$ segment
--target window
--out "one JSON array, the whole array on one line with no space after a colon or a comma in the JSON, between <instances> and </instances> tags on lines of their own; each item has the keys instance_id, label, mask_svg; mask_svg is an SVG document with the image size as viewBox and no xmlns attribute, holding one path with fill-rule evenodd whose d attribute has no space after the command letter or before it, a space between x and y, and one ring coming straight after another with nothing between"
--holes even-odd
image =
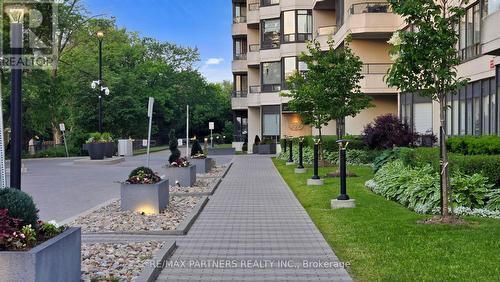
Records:
<instances>
[{"instance_id":1,"label":"window","mask_svg":"<svg viewBox=\"0 0 500 282\"><path fill-rule=\"evenodd\" d=\"M283 43L296 42L304 42L312 39L312 30L313 26L312 21L312 10L295 10L293 11L287 11L283 12Z\"/></svg>"},{"instance_id":2,"label":"window","mask_svg":"<svg viewBox=\"0 0 500 282\"><path fill-rule=\"evenodd\" d=\"M460 38L459 43L460 53L462 60L473 58L481 54L481 48L480 39L481 31L481 5L479 0L478 2L468 7L466 13L461 20L459 27L459 32Z\"/></svg>"},{"instance_id":3,"label":"window","mask_svg":"<svg viewBox=\"0 0 500 282\"><path fill-rule=\"evenodd\" d=\"M262 106L262 130L263 134L262 135L266 137L275 137L279 138L280 134L280 111L281 105L277 105L279 106Z\"/></svg>"},{"instance_id":4,"label":"window","mask_svg":"<svg viewBox=\"0 0 500 282\"><path fill-rule=\"evenodd\" d=\"M336 26L340 28L344 23L344 1L335 1L336 20Z\"/></svg>"},{"instance_id":5,"label":"window","mask_svg":"<svg viewBox=\"0 0 500 282\"><path fill-rule=\"evenodd\" d=\"M488 0L488 13L491 14L495 12L500 10L500 0Z\"/></svg>"},{"instance_id":6,"label":"window","mask_svg":"<svg viewBox=\"0 0 500 282\"><path fill-rule=\"evenodd\" d=\"M473 114L472 112L473 120L473 135L481 135L481 83L479 82L474 82L473 85Z\"/></svg>"},{"instance_id":7,"label":"window","mask_svg":"<svg viewBox=\"0 0 500 282\"><path fill-rule=\"evenodd\" d=\"M234 97L238 98L242 97L246 97L248 92L248 76L245 74L246 75L240 74L234 76Z\"/></svg>"},{"instance_id":8,"label":"window","mask_svg":"<svg viewBox=\"0 0 500 282\"><path fill-rule=\"evenodd\" d=\"M281 62L270 62L262 64L262 92L276 92L281 90Z\"/></svg>"},{"instance_id":9,"label":"window","mask_svg":"<svg viewBox=\"0 0 500 282\"><path fill-rule=\"evenodd\" d=\"M260 46L264 49L279 48L280 46L280 19L271 19L267 20L263 20L261 24L262 26L262 39L261 37L262 46Z\"/></svg>"},{"instance_id":10,"label":"window","mask_svg":"<svg viewBox=\"0 0 500 282\"><path fill-rule=\"evenodd\" d=\"M246 3L236 3L234 4L233 17L233 22L236 23L245 23L247 18L247 10Z\"/></svg>"},{"instance_id":11,"label":"window","mask_svg":"<svg viewBox=\"0 0 500 282\"><path fill-rule=\"evenodd\" d=\"M450 94L448 94L446 98L446 131L447 135L453 135L452 126L452 121L454 120L452 117L452 110L453 112L452 103L452 95Z\"/></svg>"},{"instance_id":12,"label":"window","mask_svg":"<svg viewBox=\"0 0 500 282\"><path fill-rule=\"evenodd\" d=\"M415 132L423 134L428 133L433 131L432 123L432 102L430 98L426 98L418 96L419 95L414 95L415 101L413 108L413 125Z\"/></svg>"},{"instance_id":13,"label":"window","mask_svg":"<svg viewBox=\"0 0 500 282\"><path fill-rule=\"evenodd\" d=\"M234 60L246 60L247 56L247 39L245 38L237 38L235 39L234 40Z\"/></svg>"},{"instance_id":14,"label":"window","mask_svg":"<svg viewBox=\"0 0 500 282\"><path fill-rule=\"evenodd\" d=\"M277 5L281 2L278 0L261 0L261 6L268 6L273 5Z\"/></svg>"},{"instance_id":15,"label":"window","mask_svg":"<svg viewBox=\"0 0 500 282\"><path fill-rule=\"evenodd\" d=\"M287 57L283 59L284 65L284 75L285 83L290 76L294 74L297 69L297 58L295 57Z\"/></svg>"},{"instance_id":16,"label":"window","mask_svg":"<svg viewBox=\"0 0 500 282\"><path fill-rule=\"evenodd\" d=\"M473 135L473 125L472 108L473 110L472 103L472 84L468 84L466 90L466 134L469 135Z\"/></svg>"},{"instance_id":17,"label":"window","mask_svg":"<svg viewBox=\"0 0 500 282\"><path fill-rule=\"evenodd\" d=\"M459 135L465 135L466 133L466 92L465 88L461 88L459 92L460 105L459 114Z\"/></svg>"},{"instance_id":18,"label":"window","mask_svg":"<svg viewBox=\"0 0 500 282\"><path fill-rule=\"evenodd\" d=\"M485 135L490 134L490 85L490 81L488 80L483 80L482 83L482 97L483 101L482 108L482 134Z\"/></svg>"},{"instance_id":19,"label":"window","mask_svg":"<svg viewBox=\"0 0 500 282\"><path fill-rule=\"evenodd\" d=\"M489 80L490 84L490 108L490 132L491 134L495 134L497 126L496 119L496 115L500 114L496 112L496 96L497 96L495 80L494 78L493 78Z\"/></svg>"}]
</instances>

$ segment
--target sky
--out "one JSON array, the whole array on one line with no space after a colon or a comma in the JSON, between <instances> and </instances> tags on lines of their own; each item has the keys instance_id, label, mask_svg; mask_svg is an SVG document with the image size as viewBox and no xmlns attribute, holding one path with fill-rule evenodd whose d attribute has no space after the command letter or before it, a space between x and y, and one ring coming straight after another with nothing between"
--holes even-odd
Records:
<instances>
[{"instance_id":1,"label":"sky","mask_svg":"<svg viewBox=\"0 0 500 282\"><path fill-rule=\"evenodd\" d=\"M184 46L197 47L200 53L201 60L197 67L202 74L211 82L221 82L225 80L232 80L231 66L232 54L231 24L232 12L230 0L84 0L86 7L92 16L99 15L109 18L116 17L117 25L131 31L139 32L140 35L174 43Z\"/></svg>"}]
</instances>

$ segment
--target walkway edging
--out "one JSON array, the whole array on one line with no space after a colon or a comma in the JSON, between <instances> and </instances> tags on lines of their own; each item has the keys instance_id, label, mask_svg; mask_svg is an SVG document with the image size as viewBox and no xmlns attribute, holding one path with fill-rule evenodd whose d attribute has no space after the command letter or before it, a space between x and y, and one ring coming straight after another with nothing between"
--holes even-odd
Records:
<instances>
[{"instance_id":1,"label":"walkway edging","mask_svg":"<svg viewBox=\"0 0 500 282\"><path fill-rule=\"evenodd\" d=\"M140 275L135 281L142 282L151 282L156 281L163 268L165 261L172 256L175 251L177 247L176 241L166 241L164 246L155 254L151 262L154 266L150 265L146 265L144 269Z\"/></svg>"}]
</instances>

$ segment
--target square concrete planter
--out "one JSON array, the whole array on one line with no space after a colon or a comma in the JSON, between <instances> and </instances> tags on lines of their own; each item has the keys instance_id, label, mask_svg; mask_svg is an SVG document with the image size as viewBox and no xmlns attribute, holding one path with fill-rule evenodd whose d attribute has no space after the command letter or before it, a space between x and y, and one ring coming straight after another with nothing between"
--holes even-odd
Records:
<instances>
[{"instance_id":1,"label":"square concrete planter","mask_svg":"<svg viewBox=\"0 0 500 282\"><path fill-rule=\"evenodd\" d=\"M70 228L61 234L43 243L28 251L22 252L0 252L0 281L14 281L33 282L31 281L42 282L48 281L55 282L75 282L80 281L81 271L81 228Z\"/></svg>"},{"instance_id":2,"label":"square concrete planter","mask_svg":"<svg viewBox=\"0 0 500 282\"><path fill-rule=\"evenodd\" d=\"M253 149L254 149L253 153L256 154L266 155L269 154L276 154L276 144L262 144L258 145L254 145Z\"/></svg>"},{"instance_id":3,"label":"square concrete planter","mask_svg":"<svg viewBox=\"0 0 500 282\"><path fill-rule=\"evenodd\" d=\"M183 187L189 187L193 186L196 181L196 170L197 170L195 165L191 165L187 167L167 167L166 170L166 177L170 182L171 185L176 185L176 182L179 181L179 184Z\"/></svg>"},{"instance_id":4,"label":"square concrete planter","mask_svg":"<svg viewBox=\"0 0 500 282\"><path fill-rule=\"evenodd\" d=\"M143 212L147 214L157 214L164 210L168 207L169 199L169 181L167 179L155 184L135 184L121 183L121 209L126 211L139 212Z\"/></svg>"},{"instance_id":5,"label":"square concrete planter","mask_svg":"<svg viewBox=\"0 0 500 282\"><path fill-rule=\"evenodd\" d=\"M211 158L206 158L204 159L192 159L191 158L190 163L196 166L196 172L202 174L208 173L213 167L213 159Z\"/></svg>"}]
</instances>

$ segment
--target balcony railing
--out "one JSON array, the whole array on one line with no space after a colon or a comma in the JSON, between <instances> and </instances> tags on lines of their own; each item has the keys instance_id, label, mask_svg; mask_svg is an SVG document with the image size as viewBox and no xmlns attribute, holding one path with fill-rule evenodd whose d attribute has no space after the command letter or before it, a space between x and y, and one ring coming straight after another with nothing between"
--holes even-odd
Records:
<instances>
[{"instance_id":1,"label":"balcony railing","mask_svg":"<svg viewBox=\"0 0 500 282\"><path fill-rule=\"evenodd\" d=\"M281 91L282 85L280 84L270 84L266 85L262 85L261 88L262 92L277 92Z\"/></svg>"},{"instance_id":2,"label":"balcony railing","mask_svg":"<svg viewBox=\"0 0 500 282\"><path fill-rule=\"evenodd\" d=\"M365 3L361 3L353 4L350 9L350 14L354 14L373 13L391 13L392 11L391 7L389 3L379 2L369 2Z\"/></svg>"},{"instance_id":3,"label":"balcony railing","mask_svg":"<svg viewBox=\"0 0 500 282\"><path fill-rule=\"evenodd\" d=\"M248 93L247 91L233 91L233 93L232 97L235 98L246 98Z\"/></svg>"},{"instance_id":4,"label":"balcony railing","mask_svg":"<svg viewBox=\"0 0 500 282\"><path fill-rule=\"evenodd\" d=\"M249 51L252 52L259 52L260 50L260 44L250 44L249 47Z\"/></svg>"},{"instance_id":5,"label":"balcony railing","mask_svg":"<svg viewBox=\"0 0 500 282\"><path fill-rule=\"evenodd\" d=\"M387 74L390 69L392 65L393 64L383 63L373 63L371 64L364 64L362 67L362 74Z\"/></svg>"},{"instance_id":6,"label":"balcony railing","mask_svg":"<svg viewBox=\"0 0 500 282\"><path fill-rule=\"evenodd\" d=\"M258 2L251 2L253 3L249 3L248 6L248 10L251 11L258 11L260 7L260 3Z\"/></svg>"},{"instance_id":7,"label":"balcony railing","mask_svg":"<svg viewBox=\"0 0 500 282\"><path fill-rule=\"evenodd\" d=\"M256 94L261 93L261 89L260 85L258 86L250 86L249 88L249 92L252 94Z\"/></svg>"},{"instance_id":8,"label":"balcony railing","mask_svg":"<svg viewBox=\"0 0 500 282\"><path fill-rule=\"evenodd\" d=\"M243 54L236 54L233 56L234 60L247 60L247 54L245 53L241 53Z\"/></svg>"},{"instance_id":9,"label":"balcony railing","mask_svg":"<svg viewBox=\"0 0 500 282\"><path fill-rule=\"evenodd\" d=\"M237 16L239 17L234 17L233 19L233 23L237 24L240 23L246 23L247 21L247 17L245 16Z\"/></svg>"},{"instance_id":10,"label":"balcony railing","mask_svg":"<svg viewBox=\"0 0 500 282\"><path fill-rule=\"evenodd\" d=\"M323 36L334 35L338 30L337 26L327 26L323 27L319 27L317 30L317 36Z\"/></svg>"}]
</instances>

